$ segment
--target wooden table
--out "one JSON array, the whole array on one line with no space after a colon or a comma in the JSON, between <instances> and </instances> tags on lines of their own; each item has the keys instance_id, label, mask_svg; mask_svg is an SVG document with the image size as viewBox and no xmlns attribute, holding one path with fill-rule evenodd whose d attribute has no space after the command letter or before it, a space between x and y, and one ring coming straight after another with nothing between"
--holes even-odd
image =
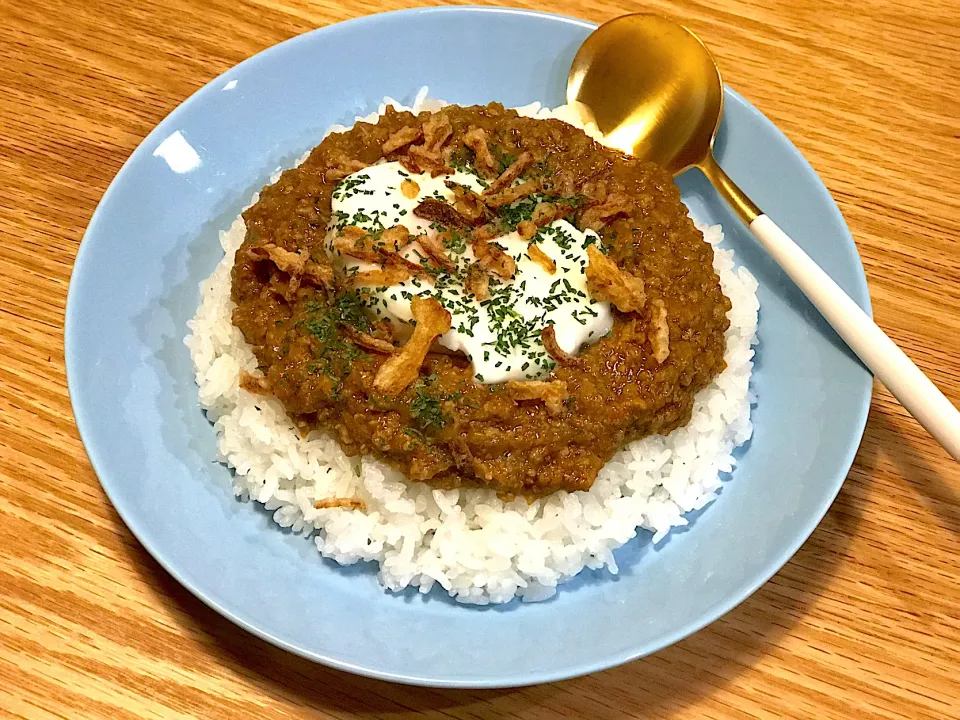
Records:
<instances>
[{"instance_id":1,"label":"wooden table","mask_svg":"<svg viewBox=\"0 0 960 720\"><path fill-rule=\"evenodd\" d=\"M752 598L705 630L650 658L589 677L521 690L466 692L413 689L355 677L302 661L241 631L197 601L168 576L134 540L105 498L76 434L64 376L62 327L69 274L84 228L111 178L147 132L182 100L213 77L259 50L317 26L407 4L401 1L200 0L0 0L0 261L0 715L33 718L359 718L433 717L438 718L930 718L960 717L960 468L878 386L860 453L836 504L796 557ZM812 163L837 200L857 240L869 279L876 318L956 403L960 397L960 28L954 0L794 0L788 3L730 0L635 3L561 0L536 6L597 21L652 6L681 18L708 40L730 82L781 127Z\"/></svg>"}]
</instances>

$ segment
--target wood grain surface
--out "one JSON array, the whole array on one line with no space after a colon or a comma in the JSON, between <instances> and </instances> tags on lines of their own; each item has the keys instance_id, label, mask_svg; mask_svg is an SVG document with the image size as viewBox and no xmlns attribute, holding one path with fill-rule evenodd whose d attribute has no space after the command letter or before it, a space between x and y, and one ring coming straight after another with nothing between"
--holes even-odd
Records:
<instances>
[{"instance_id":1,"label":"wood grain surface","mask_svg":"<svg viewBox=\"0 0 960 720\"><path fill-rule=\"evenodd\" d=\"M878 386L862 446L839 498L812 537L781 572L741 606L699 633L649 658L585 678L520 690L472 692L421 690L353 677L300 660L246 634L202 605L166 574L136 542L107 502L77 436L65 383L62 328L70 272L84 228L107 185L128 155L159 120L214 76L261 49L313 28L367 13L407 6L403 0L165 0L0 0L0 555L0 716L34 718L402 718L421 714L430 718L960 718L960 468ZM848 0L623 2L558 0L530 5L599 21L651 7L681 18L707 40L731 83L784 130L825 180L856 237L868 276L877 319L956 404L960 398L960 30L955 0Z\"/></svg>"}]
</instances>

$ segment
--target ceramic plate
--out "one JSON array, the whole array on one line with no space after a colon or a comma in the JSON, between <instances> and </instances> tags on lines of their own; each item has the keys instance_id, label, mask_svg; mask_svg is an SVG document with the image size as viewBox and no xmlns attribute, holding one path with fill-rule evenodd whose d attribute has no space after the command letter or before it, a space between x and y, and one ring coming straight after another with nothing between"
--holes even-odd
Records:
<instances>
[{"instance_id":1,"label":"ceramic plate","mask_svg":"<svg viewBox=\"0 0 960 720\"><path fill-rule=\"evenodd\" d=\"M103 487L127 525L159 563L207 604L249 631L300 655L338 668L394 681L439 686L499 687L538 683L596 671L658 650L697 630L741 602L786 563L821 519L844 481L861 437L871 396L870 376L701 178L690 172L679 181L685 200L699 217L725 226L728 245L760 281L759 349L753 383L760 400L753 413L755 433L718 499L654 549L646 532L616 553L621 574L585 571L548 602L481 608L459 606L441 593L388 595L379 587L373 566L342 568L320 557L309 539L278 530L264 510L233 498L229 470L216 462L215 434L198 405L192 365L182 337L198 302L198 284L222 257L217 237L276 168L288 165L318 142L326 127L372 111L386 94L409 104L420 87L428 84L432 96L458 103L562 104L565 78L575 51L595 26L579 20L506 9L444 8L376 15L318 30L265 51L214 80L175 110L140 145L110 185L82 241L70 287L66 323L66 356L70 391L78 427ZM734 179L865 308L870 307L865 279L852 237L822 182L789 141L742 97L727 89L726 114L717 142L718 159Z\"/></svg>"}]
</instances>

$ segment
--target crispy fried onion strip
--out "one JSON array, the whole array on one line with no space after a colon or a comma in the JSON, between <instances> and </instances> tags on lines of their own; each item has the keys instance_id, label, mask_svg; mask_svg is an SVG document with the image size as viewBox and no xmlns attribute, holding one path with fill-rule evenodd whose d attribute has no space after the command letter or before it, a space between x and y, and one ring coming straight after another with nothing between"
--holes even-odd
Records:
<instances>
[{"instance_id":1,"label":"crispy fried onion strip","mask_svg":"<svg viewBox=\"0 0 960 720\"><path fill-rule=\"evenodd\" d=\"M333 288L334 276L333 267L328 263L319 263L309 260L305 264L303 278L311 280L315 284L327 288Z\"/></svg>"},{"instance_id":2,"label":"crispy fried onion strip","mask_svg":"<svg viewBox=\"0 0 960 720\"><path fill-rule=\"evenodd\" d=\"M410 242L411 238L408 229L400 224L383 231L378 235L372 235L358 226L348 226L343 228L333 240L332 247L337 251L347 256L371 262L376 262L381 260L383 253L396 253Z\"/></svg>"},{"instance_id":3,"label":"crispy fried onion strip","mask_svg":"<svg viewBox=\"0 0 960 720\"><path fill-rule=\"evenodd\" d=\"M454 199L453 206L461 216L467 219L472 226L483 222L486 214L486 208L480 195L464 185L448 180L445 184L447 188L453 191L454 195Z\"/></svg>"},{"instance_id":4,"label":"crispy fried onion strip","mask_svg":"<svg viewBox=\"0 0 960 720\"><path fill-rule=\"evenodd\" d=\"M439 151L431 151L421 146L413 146L409 148L407 156L401 160L401 164L408 170L416 173L429 172L433 178L444 174L450 174L454 171L445 165L442 155Z\"/></svg>"},{"instance_id":5,"label":"crispy fried onion strip","mask_svg":"<svg viewBox=\"0 0 960 720\"><path fill-rule=\"evenodd\" d=\"M314 508L319 510L324 509L334 509L357 510L364 512L367 510L365 502L359 498L326 498L315 501Z\"/></svg>"},{"instance_id":6,"label":"crispy fried onion strip","mask_svg":"<svg viewBox=\"0 0 960 720\"><path fill-rule=\"evenodd\" d=\"M397 348L391 343L387 341L362 332L347 324L343 324L341 327L344 334L355 344L366 349L385 354L392 354Z\"/></svg>"},{"instance_id":7,"label":"crispy fried onion strip","mask_svg":"<svg viewBox=\"0 0 960 720\"><path fill-rule=\"evenodd\" d=\"M453 129L449 119L446 115L436 114L432 114L422 125L425 149L432 152L438 151L449 139L452 135Z\"/></svg>"},{"instance_id":8,"label":"crispy fried onion strip","mask_svg":"<svg viewBox=\"0 0 960 720\"><path fill-rule=\"evenodd\" d=\"M483 196L484 203L489 207L493 208L497 208L509 205L521 199L529 196L537 192L541 189L541 182L538 180L532 180L505 189L497 193Z\"/></svg>"},{"instance_id":9,"label":"crispy fried onion strip","mask_svg":"<svg viewBox=\"0 0 960 720\"><path fill-rule=\"evenodd\" d=\"M481 171L488 175L492 175L496 164L488 146L486 131L480 128L471 127L463 137L464 144L474 152L475 158L475 163Z\"/></svg>"},{"instance_id":10,"label":"crispy fried onion strip","mask_svg":"<svg viewBox=\"0 0 960 720\"><path fill-rule=\"evenodd\" d=\"M409 145L423 137L423 126L406 126L391 135L382 145L382 154L387 155Z\"/></svg>"},{"instance_id":11,"label":"crispy fried onion strip","mask_svg":"<svg viewBox=\"0 0 960 720\"><path fill-rule=\"evenodd\" d=\"M293 252L270 243L263 245L248 248L247 255L251 258L258 261L270 261L281 271L287 273L290 277L288 285L288 293L291 298L295 294L303 279L311 280L315 285L330 288L333 283L333 267L326 263L318 263L311 260L304 252Z\"/></svg>"},{"instance_id":12,"label":"crispy fried onion strip","mask_svg":"<svg viewBox=\"0 0 960 720\"><path fill-rule=\"evenodd\" d=\"M280 270L294 276L300 276L304 271L307 259L305 255L298 252L293 252L277 246L271 243L252 247L247 251L248 256L255 260L269 260Z\"/></svg>"},{"instance_id":13,"label":"crispy fried onion strip","mask_svg":"<svg viewBox=\"0 0 960 720\"><path fill-rule=\"evenodd\" d=\"M498 236L499 231L496 225L491 223L480 226L472 231L471 243L488 241Z\"/></svg>"},{"instance_id":14,"label":"crispy fried onion strip","mask_svg":"<svg viewBox=\"0 0 960 720\"><path fill-rule=\"evenodd\" d=\"M482 268L496 274L505 279L512 279L516 272L516 263L513 257L506 253L503 247L498 244L485 240L474 239L472 246L475 255Z\"/></svg>"},{"instance_id":15,"label":"crispy fried onion strip","mask_svg":"<svg viewBox=\"0 0 960 720\"><path fill-rule=\"evenodd\" d=\"M425 171L409 154L405 155L401 155L398 159L398 161L405 171L412 174L419 174Z\"/></svg>"},{"instance_id":16,"label":"crispy fried onion strip","mask_svg":"<svg viewBox=\"0 0 960 720\"><path fill-rule=\"evenodd\" d=\"M387 395L397 395L417 378L421 366L435 339L451 329L451 314L434 298L424 298L420 296L414 296L411 302L411 312L416 324L411 336L399 351L391 355L381 366L374 378L374 388Z\"/></svg>"},{"instance_id":17,"label":"crispy fried onion strip","mask_svg":"<svg viewBox=\"0 0 960 720\"><path fill-rule=\"evenodd\" d=\"M325 182L337 182L350 175L366 168L367 164L355 159L348 158L341 156L333 160L323 174Z\"/></svg>"},{"instance_id":18,"label":"crispy fried onion strip","mask_svg":"<svg viewBox=\"0 0 960 720\"><path fill-rule=\"evenodd\" d=\"M411 236L409 231L404 225L397 225L383 231L380 236L378 243L378 249L393 253L398 252L411 241Z\"/></svg>"},{"instance_id":19,"label":"crispy fried onion strip","mask_svg":"<svg viewBox=\"0 0 960 720\"><path fill-rule=\"evenodd\" d=\"M473 295L479 303L489 299L489 276L478 261L469 265L466 274L464 286L468 293Z\"/></svg>"},{"instance_id":20,"label":"crispy fried onion strip","mask_svg":"<svg viewBox=\"0 0 960 720\"><path fill-rule=\"evenodd\" d=\"M401 159L401 163L409 170L420 172L429 171L433 177L443 174L449 174L453 172L452 168L447 167L441 150L452 135L453 131L452 125L446 115L432 114L422 125L421 130L423 138L423 144L410 146L405 157Z\"/></svg>"},{"instance_id":21,"label":"crispy fried onion strip","mask_svg":"<svg viewBox=\"0 0 960 720\"><path fill-rule=\"evenodd\" d=\"M548 273L552 275L556 273L556 262L545 253L536 243L528 245L527 253L530 259L538 264Z\"/></svg>"},{"instance_id":22,"label":"crispy fried onion strip","mask_svg":"<svg viewBox=\"0 0 960 720\"><path fill-rule=\"evenodd\" d=\"M545 349L550 356L561 366L578 366L582 365L580 359L564 351L559 345L556 338L555 327L552 323L542 328L541 337Z\"/></svg>"},{"instance_id":23,"label":"crispy fried onion strip","mask_svg":"<svg viewBox=\"0 0 960 720\"><path fill-rule=\"evenodd\" d=\"M404 257L398 253L390 253L382 252L381 262L385 262L388 267L397 267L405 270L412 276L416 276L430 283L435 282L435 277L422 265L412 261Z\"/></svg>"},{"instance_id":24,"label":"crispy fried onion strip","mask_svg":"<svg viewBox=\"0 0 960 720\"><path fill-rule=\"evenodd\" d=\"M462 228L469 228L475 223L462 214L452 205L440 199L430 197L423 200L414 208L413 213L416 217L434 222L446 227Z\"/></svg>"},{"instance_id":25,"label":"crispy fried onion strip","mask_svg":"<svg viewBox=\"0 0 960 720\"><path fill-rule=\"evenodd\" d=\"M600 229L617 216L628 212L633 202L629 196L623 193L610 193L602 203L588 207L580 215L580 227L584 230L588 229L596 231Z\"/></svg>"},{"instance_id":26,"label":"crispy fried onion strip","mask_svg":"<svg viewBox=\"0 0 960 720\"><path fill-rule=\"evenodd\" d=\"M542 400L546 406L547 412L551 415L559 414L563 409L564 402L568 399L569 395L566 382L561 380L547 381L511 381L506 382L506 387L512 398L517 401L532 400Z\"/></svg>"},{"instance_id":27,"label":"crispy fried onion strip","mask_svg":"<svg viewBox=\"0 0 960 720\"><path fill-rule=\"evenodd\" d=\"M607 300L624 313L635 312L643 308L645 301L644 285L643 280L619 268L616 263L603 254L595 245L588 245L587 250L589 263L585 271L588 289L592 297L597 300Z\"/></svg>"},{"instance_id":28,"label":"crispy fried onion strip","mask_svg":"<svg viewBox=\"0 0 960 720\"><path fill-rule=\"evenodd\" d=\"M361 272L348 276L344 282L345 286L350 288L391 286L409 280L413 274L405 267L397 265L388 265L383 268Z\"/></svg>"},{"instance_id":29,"label":"crispy fried onion strip","mask_svg":"<svg viewBox=\"0 0 960 720\"><path fill-rule=\"evenodd\" d=\"M670 353L669 346L669 327L667 319L667 311L665 305L660 298L655 298L651 300L652 312L651 332L649 333L649 337L653 351L654 358L661 364L666 360Z\"/></svg>"},{"instance_id":30,"label":"crispy fried onion strip","mask_svg":"<svg viewBox=\"0 0 960 720\"><path fill-rule=\"evenodd\" d=\"M441 269L452 274L456 272L456 266L447 255L445 246L442 237L438 235L421 235L416 238L421 247L431 260Z\"/></svg>"},{"instance_id":31,"label":"crispy fried onion strip","mask_svg":"<svg viewBox=\"0 0 960 720\"><path fill-rule=\"evenodd\" d=\"M522 240L531 240L536 234L538 230L537 226L531 220L523 220L516 226L516 231Z\"/></svg>"},{"instance_id":32,"label":"crispy fried onion strip","mask_svg":"<svg viewBox=\"0 0 960 720\"><path fill-rule=\"evenodd\" d=\"M491 184L483 193L486 196L493 195L510 187L516 179L532 165L534 159L532 154L525 151L495 180Z\"/></svg>"},{"instance_id":33,"label":"crispy fried onion strip","mask_svg":"<svg viewBox=\"0 0 960 720\"><path fill-rule=\"evenodd\" d=\"M531 222L538 227L543 227L551 224L557 220L562 219L574 213L575 209L574 205L567 203L558 203L542 202L537 204L532 213Z\"/></svg>"},{"instance_id":34,"label":"crispy fried onion strip","mask_svg":"<svg viewBox=\"0 0 960 720\"><path fill-rule=\"evenodd\" d=\"M413 240L406 226L398 225L387 229L378 234L371 234L356 226L346 226L331 242L333 249L347 256L366 261L378 263L384 266L379 269L360 272L346 277L345 282L346 287L387 286L402 282L413 276L418 276L432 282L434 278L424 267L403 257L399 252Z\"/></svg>"},{"instance_id":35,"label":"crispy fried onion strip","mask_svg":"<svg viewBox=\"0 0 960 720\"><path fill-rule=\"evenodd\" d=\"M344 227L332 242L332 249L344 255L358 259L374 262L379 258L370 235L364 230L355 226Z\"/></svg>"}]
</instances>

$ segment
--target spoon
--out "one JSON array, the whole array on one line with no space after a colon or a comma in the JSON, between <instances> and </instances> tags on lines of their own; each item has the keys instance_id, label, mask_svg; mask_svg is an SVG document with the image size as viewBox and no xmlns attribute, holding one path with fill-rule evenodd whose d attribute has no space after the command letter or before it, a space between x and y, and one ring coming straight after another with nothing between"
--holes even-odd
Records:
<instances>
[{"instance_id":1,"label":"spoon","mask_svg":"<svg viewBox=\"0 0 960 720\"><path fill-rule=\"evenodd\" d=\"M591 34L577 52L568 77L567 100L577 105L586 118L594 121L609 145L624 152L657 163L676 175L692 167L698 167L771 255L871 371L905 407L955 459L960 459L960 413L924 374L872 320L867 314L729 178L713 156L713 143L722 114L723 84L715 61L700 39L686 28L666 18L650 14L632 14L608 21Z\"/></svg>"}]
</instances>

